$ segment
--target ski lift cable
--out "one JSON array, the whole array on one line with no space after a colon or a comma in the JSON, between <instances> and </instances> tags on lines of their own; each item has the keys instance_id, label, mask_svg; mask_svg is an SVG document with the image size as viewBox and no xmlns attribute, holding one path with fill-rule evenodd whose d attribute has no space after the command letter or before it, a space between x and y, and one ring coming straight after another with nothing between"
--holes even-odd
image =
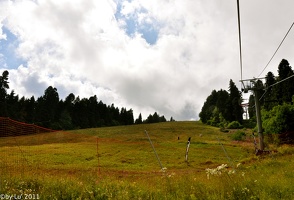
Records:
<instances>
[{"instance_id":1,"label":"ski lift cable","mask_svg":"<svg viewBox=\"0 0 294 200\"><path fill-rule=\"evenodd\" d=\"M239 4L239 0L237 0L237 5L238 21L238 25L239 41L239 47L240 61L241 77L241 81L242 79L243 75L243 71L242 56L242 47L241 38L241 34L240 19L240 13Z\"/></svg>"},{"instance_id":2,"label":"ski lift cable","mask_svg":"<svg viewBox=\"0 0 294 200\"><path fill-rule=\"evenodd\" d=\"M278 51L286 38L291 30L294 24L294 22L293 22L286 34L276 50L271 58L264 68L258 76L259 78L261 75L268 66Z\"/></svg>"},{"instance_id":3,"label":"ski lift cable","mask_svg":"<svg viewBox=\"0 0 294 200\"><path fill-rule=\"evenodd\" d=\"M263 94L260 98L259 101L263 98L266 93L267 93L268 89L276 85L289 79L293 77L294 77L294 74L286 78L271 85L266 88L264 93Z\"/></svg>"}]
</instances>

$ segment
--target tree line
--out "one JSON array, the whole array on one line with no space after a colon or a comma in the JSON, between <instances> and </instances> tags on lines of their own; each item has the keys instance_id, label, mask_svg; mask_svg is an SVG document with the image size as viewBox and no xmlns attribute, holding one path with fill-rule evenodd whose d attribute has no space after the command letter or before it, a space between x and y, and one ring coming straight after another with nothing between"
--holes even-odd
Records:
<instances>
[{"instance_id":1,"label":"tree line","mask_svg":"<svg viewBox=\"0 0 294 200\"><path fill-rule=\"evenodd\" d=\"M294 73L289 63L286 59L282 59L278 66L278 74L276 77L273 72L268 72L264 80L262 79L257 80L253 85L254 89L257 91L258 99L260 100L262 120L262 126L266 134L286 134L287 142L292 141L293 143L294 135ZM252 127L256 127L256 115L254 95L252 93L249 98L249 107L248 105L249 120L243 120L243 110L241 105L242 101L242 94L235 85L232 80L230 80L229 91L223 90L222 89L218 91L214 90L212 92L207 98L199 115L202 122L208 124L221 127L227 127L233 120L241 124Z\"/></svg>"},{"instance_id":2,"label":"tree line","mask_svg":"<svg viewBox=\"0 0 294 200\"><path fill-rule=\"evenodd\" d=\"M204 104L199 115L200 119L203 123L215 126L223 127L227 126L229 122L236 121L241 125L243 121L243 109L241 105L242 97L241 93L236 86L234 82L230 79L229 86L229 91L227 91L222 89L217 91L213 90L204 103Z\"/></svg>"},{"instance_id":3,"label":"tree line","mask_svg":"<svg viewBox=\"0 0 294 200\"><path fill-rule=\"evenodd\" d=\"M146 120L143 120L141 114L134 122L133 109L119 108L114 106L114 104L108 105L105 104L94 95L88 98L81 98L71 93L64 99L60 99L57 89L51 86L48 87L44 92L44 94L36 99L33 95L31 98L19 97L13 90L8 95L9 84L8 79L9 73L6 69L0 77L0 116L9 118L23 122L30 123L57 130L66 130L84 128L90 128L106 126L126 125L146 123L150 123L165 122L166 120L164 116L159 116L156 111L153 115L150 114Z\"/></svg>"}]
</instances>

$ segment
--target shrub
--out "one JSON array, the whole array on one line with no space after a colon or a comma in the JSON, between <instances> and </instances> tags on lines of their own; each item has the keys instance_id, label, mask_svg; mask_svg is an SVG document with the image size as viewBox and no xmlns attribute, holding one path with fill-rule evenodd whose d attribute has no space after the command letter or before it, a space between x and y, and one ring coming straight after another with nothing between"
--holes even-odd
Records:
<instances>
[{"instance_id":1,"label":"shrub","mask_svg":"<svg viewBox=\"0 0 294 200\"><path fill-rule=\"evenodd\" d=\"M229 123L227 127L229 129L240 129L244 127L237 121L233 121Z\"/></svg>"},{"instance_id":2,"label":"shrub","mask_svg":"<svg viewBox=\"0 0 294 200\"><path fill-rule=\"evenodd\" d=\"M217 127L217 123L215 119L211 119L207 121L207 123L208 125Z\"/></svg>"},{"instance_id":3,"label":"shrub","mask_svg":"<svg viewBox=\"0 0 294 200\"><path fill-rule=\"evenodd\" d=\"M236 141L243 141L246 135L245 132L244 132L240 130L237 131L233 134L231 136L232 139Z\"/></svg>"},{"instance_id":4,"label":"shrub","mask_svg":"<svg viewBox=\"0 0 294 200\"><path fill-rule=\"evenodd\" d=\"M280 105L273 107L273 109L269 111L262 110L262 118L263 123L262 125L266 133L272 134L276 134L283 133L287 131L294 131L294 105L288 104L282 104L284 105Z\"/></svg>"}]
</instances>

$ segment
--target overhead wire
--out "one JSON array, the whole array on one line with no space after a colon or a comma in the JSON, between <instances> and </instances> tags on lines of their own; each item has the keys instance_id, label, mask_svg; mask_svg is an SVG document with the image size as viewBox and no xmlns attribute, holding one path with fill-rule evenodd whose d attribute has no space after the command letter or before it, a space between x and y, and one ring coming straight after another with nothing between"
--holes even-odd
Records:
<instances>
[{"instance_id":1,"label":"overhead wire","mask_svg":"<svg viewBox=\"0 0 294 200\"><path fill-rule=\"evenodd\" d=\"M240 13L239 4L239 0L237 0L237 5L238 21L238 25L239 41L239 47L240 61L241 75L241 79L242 81L243 73L242 54L242 47L241 38L241 34L240 19Z\"/></svg>"},{"instance_id":2,"label":"overhead wire","mask_svg":"<svg viewBox=\"0 0 294 200\"><path fill-rule=\"evenodd\" d=\"M284 79L282 79L282 80L275 83L271 85L266 88L264 93L263 94L260 98L259 101L263 98L266 93L267 93L268 89L272 87L285 81L293 77L294 77L294 74Z\"/></svg>"},{"instance_id":3,"label":"overhead wire","mask_svg":"<svg viewBox=\"0 0 294 200\"><path fill-rule=\"evenodd\" d=\"M268 66L278 51L286 38L291 30L294 24L294 22L293 22L286 34L276 50L271 58L264 68L258 76L259 78L261 75Z\"/></svg>"}]
</instances>

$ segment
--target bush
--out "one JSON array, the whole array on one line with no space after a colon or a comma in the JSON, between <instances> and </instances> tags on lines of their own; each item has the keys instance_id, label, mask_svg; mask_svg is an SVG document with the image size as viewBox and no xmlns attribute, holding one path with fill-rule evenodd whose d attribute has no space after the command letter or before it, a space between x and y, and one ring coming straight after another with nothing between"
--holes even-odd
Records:
<instances>
[{"instance_id":1,"label":"bush","mask_svg":"<svg viewBox=\"0 0 294 200\"><path fill-rule=\"evenodd\" d=\"M288 104L282 104L284 105L280 105L273 107L273 109L269 111L262 110L262 120L263 124L262 125L265 131L265 133L272 134L278 134L283 133L287 131L294 131L294 105Z\"/></svg>"},{"instance_id":2,"label":"bush","mask_svg":"<svg viewBox=\"0 0 294 200\"><path fill-rule=\"evenodd\" d=\"M237 121L233 121L229 123L227 127L229 129L240 129L244 127Z\"/></svg>"},{"instance_id":3,"label":"bush","mask_svg":"<svg viewBox=\"0 0 294 200\"><path fill-rule=\"evenodd\" d=\"M208 125L217 127L217 121L215 119L211 119L207 121L207 123Z\"/></svg>"},{"instance_id":4,"label":"bush","mask_svg":"<svg viewBox=\"0 0 294 200\"><path fill-rule=\"evenodd\" d=\"M231 136L232 139L236 141L243 141L244 140L246 135L245 132L239 130L237 131L233 134Z\"/></svg>"}]
</instances>

